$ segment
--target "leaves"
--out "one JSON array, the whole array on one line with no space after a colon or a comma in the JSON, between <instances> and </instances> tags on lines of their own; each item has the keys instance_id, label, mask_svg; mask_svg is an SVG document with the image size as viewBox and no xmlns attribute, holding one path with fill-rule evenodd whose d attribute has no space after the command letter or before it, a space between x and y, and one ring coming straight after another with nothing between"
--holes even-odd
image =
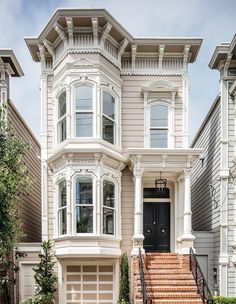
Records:
<instances>
[{"instance_id":1,"label":"leaves","mask_svg":"<svg viewBox=\"0 0 236 304\"><path fill-rule=\"evenodd\" d=\"M122 255L120 265L120 292L119 299L120 303L129 303L129 267L127 255L126 253Z\"/></svg>"},{"instance_id":2,"label":"leaves","mask_svg":"<svg viewBox=\"0 0 236 304\"><path fill-rule=\"evenodd\" d=\"M17 258L22 254L18 251L14 253L13 249L22 235L21 223L20 218L20 213L18 207L18 203L24 196L28 194L31 188L32 181L27 174L27 168L23 160L25 154L30 147L15 136L9 122L6 120L7 106L6 104L0 107L0 289L3 296L3 303L10 303L10 291L11 285L15 283L15 280L12 276L12 272L18 271L18 267L15 265L13 257Z\"/></svg>"}]
</instances>

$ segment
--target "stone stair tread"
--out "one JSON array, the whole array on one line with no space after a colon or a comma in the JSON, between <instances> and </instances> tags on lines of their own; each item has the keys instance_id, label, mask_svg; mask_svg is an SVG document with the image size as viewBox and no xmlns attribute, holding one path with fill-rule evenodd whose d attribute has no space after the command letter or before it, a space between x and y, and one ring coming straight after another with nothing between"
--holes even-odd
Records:
<instances>
[{"instance_id":1,"label":"stone stair tread","mask_svg":"<svg viewBox=\"0 0 236 304\"><path fill-rule=\"evenodd\" d=\"M201 304L203 303L202 300L189 299L185 300L181 299L177 300L168 300L164 299L164 300L159 299L157 300L152 300L152 304ZM136 304L143 304L142 300L138 300L137 299Z\"/></svg>"},{"instance_id":2,"label":"stone stair tread","mask_svg":"<svg viewBox=\"0 0 236 304\"><path fill-rule=\"evenodd\" d=\"M167 299L165 298L178 299L183 298L187 299L191 298L196 299L200 299L200 295L194 292L178 292L180 293L174 292L148 292L148 298L155 299ZM138 298L142 297L141 293L137 293L136 295Z\"/></svg>"}]
</instances>

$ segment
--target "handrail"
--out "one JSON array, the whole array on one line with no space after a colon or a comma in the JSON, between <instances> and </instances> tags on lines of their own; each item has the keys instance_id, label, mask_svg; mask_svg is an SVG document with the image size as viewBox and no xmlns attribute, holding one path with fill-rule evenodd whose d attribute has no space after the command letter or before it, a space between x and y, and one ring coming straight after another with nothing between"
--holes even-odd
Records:
<instances>
[{"instance_id":1,"label":"handrail","mask_svg":"<svg viewBox=\"0 0 236 304\"><path fill-rule=\"evenodd\" d=\"M141 289L143 300L143 304L147 304L147 294L146 290L144 274L143 267L143 263L142 258L141 249L139 246L139 271L140 277Z\"/></svg>"},{"instance_id":2,"label":"handrail","mask_svg":"<svg viewBox=\"0 0 236 304\"><path fill-rule=\"evenodd\" d=\"M192 248L190 248L189 258L190 260L190 270L192 273L194 278L197 285L198 293L199 293L204 304L213 304L213 300L212 295L209 288L207 283L202 272L196 256Z\"/></svg>"}]
</instances>

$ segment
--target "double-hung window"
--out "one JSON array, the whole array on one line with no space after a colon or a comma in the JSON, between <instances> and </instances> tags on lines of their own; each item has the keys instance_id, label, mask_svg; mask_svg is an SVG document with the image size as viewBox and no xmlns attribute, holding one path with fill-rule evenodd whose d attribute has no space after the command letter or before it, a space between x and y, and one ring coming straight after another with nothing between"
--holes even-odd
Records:
<instances>
[{"instance_id":1,"label":"double-hung window","mask_svg":"<svg viewBox=\"0 0 236 304\"><path fill-rule=\"evenodd\" d=\"M85 177L78 177L76 180L76 200L75 205L76 213L75 211L76 221L76 232L79 233L93 233L93 182L92 178L84 176Z\"/></svg>"},{"instance_id":2,"label":"double-hung window","mask_svg":"<svg viewBox=\"0 0 236 304\"><path fill-rule=\"evenodd\" d=\"M115 127L116 129L115 122L115 101L114 97L110 94L108 92L104 91L103 94L103 106L102 125L102 138L106 141L112 144L115 144Z\"/></svg>"},{"instance_id":3,"label":"double-hung window","mask_svg":"<svg viewBox=\"0 0 236 304\"><path fill-rule=\"evenodd\" d=\"M115 187L114 183L105 180L103 183L103 234L107 234L114 235L115 231Z\"/></svg>"},{"instance_id":4,"label":"double-hung window","mask_svg":"<svg viewBox=\"0 0 236 304\"><path fill-rule=\"evenodd\" d=\"M66 106L66 92L64 92L59 96L58 101L58 128L57 126L58 134L58 141L59 143L65 140L66 138L66 111L67 113Z\"/></svg>"},{"instance_id":5,"label":"double-hung window","mask_svg":"<svg viewBox=\"0 0 236 304\"><path fill-rule=\"evenodd\" d=\"M150 147L153 148L167 148L168 146L168 106L160 104L155 104L150 107Z\"/></svg>"},{"instance_id":6,"label":"double-hung window","mask_svg":"<svg viewBox=\"0 0 236 304\"><path fill-rule=\"evenodd\" d=\"M93 135L93 88L89 85L82 85L75 88L75 101L76 123L76 137L92 137Z\"/></svg>"},{"instance_id":7,"label":"double-hung window","mask_svg":"<svg viewBox=\"0 0 236 304\"><path fill-rule=\"evenodd\" d=\"M58 188L59 200L58 198L59 203L58 208L58 213L59 231L59 235L63 235L67 233L67 197L66 184L66 180L64 180L59 183Z\"/></svg>"}]
</instances>

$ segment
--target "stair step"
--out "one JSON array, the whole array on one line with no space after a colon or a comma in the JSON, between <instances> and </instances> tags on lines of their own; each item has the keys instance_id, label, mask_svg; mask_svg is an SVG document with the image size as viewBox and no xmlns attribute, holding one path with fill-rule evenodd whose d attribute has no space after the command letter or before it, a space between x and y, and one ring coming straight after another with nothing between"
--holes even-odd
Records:
<instances>
[{"instance_id":1,"label":"stair step","mask_svg":"<svg viewBox=\"0 0 236 304\"><path fill-rule=\"evenodd\" d=\"M149 293L160 293L158 292L167 293L189 293L187 292L193 293L197 293L197 287L195 286L153 286L147 285L146 287L146 291ZM141 287L137 287L137 292L141 292Z\"/></svg>"},{"instance_id":2,"label":"stair step","mask_svg":"<svg viewBox=\"0 0 236 304\"><path fill-rule=\"evenodd\" d=\"M165 299L181 299L185 300L190 299L200 299L200 295L196 293L186 292L178 292L180 293L172 292L152 292L148 292L148 298L151 299L156 299L156 300L160 299L164 300ZM136 296L138 298L142 298L142 297L141 293L137 293Z\"/></svg>"},{"instance_id":3,"label":"stair step","mask_svg":"<svg viewBox=\"0 0 236 304\"><path fill-rule=\"evenodd\" d=\"M152 302L152 304L201 304L203 303L202 300L189 299L185 300L182 299L178 300L174 299L176 300L165 300L167 299L163 300L159 299L157 300L153 299ZM134 303L139 304L143 304L143 301L142 300L138 300Z\"/></svg>"},{"instance_id":4,"label":"stair step","mask_svg":"<svg viewBox=\"0 0 236 304\"><path fill-rule=\"evenodd\" d=\"M156 286L187 286L194 286L196 287L195 281L193 279L189 279L171 280L170 279L164 280L152 280L154 279L148 280L149 279L145 280L146 284L146 286L151 286L149 287ZM137 280L137 286L139 286L141 285L140 280Z\"/></svg>"}]
</instances>

